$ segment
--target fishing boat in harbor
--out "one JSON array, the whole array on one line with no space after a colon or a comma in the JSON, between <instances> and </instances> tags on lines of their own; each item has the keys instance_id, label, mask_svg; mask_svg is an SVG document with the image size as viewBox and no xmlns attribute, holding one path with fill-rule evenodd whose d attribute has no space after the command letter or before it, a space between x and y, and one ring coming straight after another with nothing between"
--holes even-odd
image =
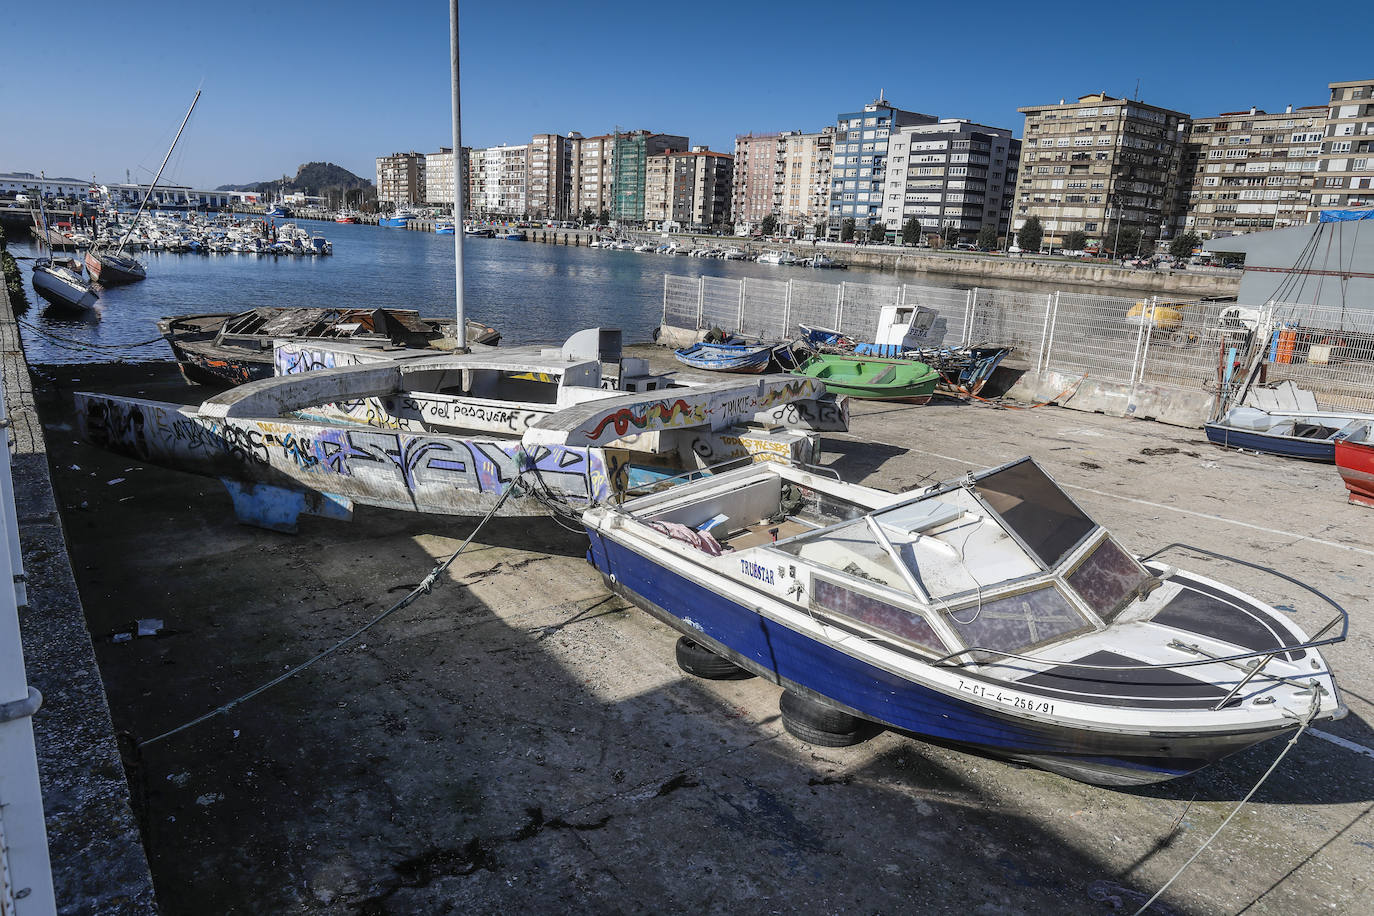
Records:
<instances>
[{"instance_id":1,"label":"fishing boat in harbor","mask_svg":"<svg viewBox=\"0 0 1374 916\"><path fill-rule=\"evenodd\" d=\"M715 677L754 674L783 686L782 722L791 733L818 744L856 744L870 724L1012 760L1099 785L1137 785L1180 777L1271 737L1294 733L1300 722L1338 718L1346 712L1321 647L1346 637L1344 610L1311 638L1274 607L1224 584L1131 554L1087 514L1030 458L928 488L895 495L780 464L752 464L580 514L592 544L588 555L610 589L682 633L696 651L716 655Z\"/></svg>"},{"instance_id":2,"label":"fishing boat in harbor","mask_svg":"<svg viewBox=\"0 0 1374 916\"><path fill-rule=\"evenodd\" d=\"M558 348L523 347L458 354L405 350L330 338L279 343L274 350L277 377L247 382L192 406L89 393L77 395L80 433L86 442L150 463L225 479L242 519L270 527L293 526L300 510L337 514L358 504L450 515L480 515L499 506L503 514L528 515L619 498L628 487L706 468L706 457L814 462L819 450L817 432L847 429L847 401L826 394L822 383L777 375L686 385L649 373L646 360L622 357L618 330L586 329ZM289 524L270 521L282 506L292 507ZM525 484L514 493L502 494L517 478Z\"/></svg>"},{"instance_id":3,"label":"fishing boat in harbor","mask_svg":"<svg viewBox=\"0 0 1374 916\"><path fill-rule=\"evenodd\" d=\"M693 368L712 371L742 373L760 373L765 371L771 363L775 344L759 344L755 345L699 342L688 347L675 350L675 356L678 361Z\"/></svg>"},{"instance_id":4,"label":"fishing boat in harbor","mask_svg":"<svg viewBox=\"0 0 1374 916\"><path fill-rule=\"evenodd\" d=\"M347 224L356 224L358 221L358 217L356 213L352 211L346 211L337 215L334 220L336 223Z\"/></svg>"},{"instance_id":5,"label":"fishing boat in harbor","mask_svg":"<svg viewBox=\"0 0 1374 916\"><path fill-rule=\"evenodd\" d=\"M418 214L408 209L400 209L391 214L380 217L378 225L381 227L396 228L407 228L411 220L418 218Z\"/></svg>"},{"instance_id":6,"label":"fishing boat in harbor","mask_svg":"<svg viewBox=\"0 0 1374 916\"><path fill-rule=\"evenodd\" d=\"M185 378L192 383L221 387L239 385L274 375L273 345L276 340L299 341L348 340L381 348L403 347L432 350L453 347L453 322L421 317L416 310L392 308L357 309L260 307L237 313L198 314L161 319L157 328L170 345ZM501 333L479 321L467 320L467 340L472 343L496 346Z\"/></svg>"},{"instance_id":7,"label":"fishing boat in harbor","mask_svg":"<svg viewBox=\"0 0 1374 916\"><path fill-rule=\"evenodd\" d=\"M437 234L446 234L451 235L455 233L455 223L451 220L443 219L436 221L434 231Z\"/></svg>"},{"instance_id":8,"label":"fishing boat in harbor","mask_svg":"<svg viewBox=\"0 0 1374 916\"><path fill-rule=\"evenodd\" d=\"M469 224L464 227L463 234L467 237L494 238L496 232L491 227Z\"/></svg>"},{"instance_id":9,"label":"fishing boat in harbor","mask_svg":"<svg viewBox=\"0 0 1374 916\"><path fill-rule=\"evenodd\" d=\"M515 228L506 230L503 234L504 240L523 241L527 241L527 235L523 229Z\"/></svg>"},{"instance_id":10,"label":"fishing boat in harbor","mask_svg":"<svg viewBox=\"0 0 1374 916\"><path fill-rule=\"evenodd\" d=\"M1335 462L1341 477L1349 493L1348 501L1352 504L1374 507L1374 419L1370 419L1345 430L1337 436L1335 443Z\"/></svg>"},{"instance_id":11,"label":"fishing boat in harbor","mask_svg":"<svg viewBox=\"0 0 1374 916\"><path fill-rule=\"evenodd\" d=\"M816 353L801 363L791 374L821 380L831 392L864 399L902 401L920 405L930 401L941 375L926 364L912 360L825 353Z\"/></svg>"}]
</instances>

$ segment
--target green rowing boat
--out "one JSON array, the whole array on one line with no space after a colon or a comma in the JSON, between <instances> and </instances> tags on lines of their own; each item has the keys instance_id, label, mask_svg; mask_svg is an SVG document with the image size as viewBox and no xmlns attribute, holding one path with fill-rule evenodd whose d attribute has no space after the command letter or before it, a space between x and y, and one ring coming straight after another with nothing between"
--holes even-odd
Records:
<instances>
[{"instance_id":1,"label":"green rowing boat","mask_svg":"<svg viewBox=\"0 0 1374 916\"><path fill-rule=\"evenodd\" d=\"M889 359L850 355L816 354L791 373L824 381L827 391L837 394L869 399L908 401L923 405L929 401L939 380L939 374L926 364L913 360Z\"/></svg>"}]
</instances>

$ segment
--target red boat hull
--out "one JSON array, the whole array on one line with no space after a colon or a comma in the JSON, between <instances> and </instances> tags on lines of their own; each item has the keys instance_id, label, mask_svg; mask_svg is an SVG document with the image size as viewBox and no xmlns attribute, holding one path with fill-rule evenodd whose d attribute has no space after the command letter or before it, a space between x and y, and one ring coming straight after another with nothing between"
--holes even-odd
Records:
<instances>
[{"instance_id":1,"label":"red boat hull","mask_svg":"<svg viewBox=\"0 0 1374 916\"><path fill-rule=\"evenodd\" d=\"M1335 456L1337 467L1348 490L1350 503L1374 507L1374 445L1361 442L1350 442L1338 439L1335 446Z\"/></svg>"}]
</instances>

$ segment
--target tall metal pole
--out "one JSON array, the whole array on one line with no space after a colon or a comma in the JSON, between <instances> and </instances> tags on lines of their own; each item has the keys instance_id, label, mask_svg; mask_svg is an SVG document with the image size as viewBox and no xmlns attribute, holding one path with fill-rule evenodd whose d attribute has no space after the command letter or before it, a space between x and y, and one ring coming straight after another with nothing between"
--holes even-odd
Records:
<instances>
[{"instance_id":1,"label":"tall metal pole","mask_svg":"<svg viewBox=\"0 0 1374 916\"><path fill-rule=\"evenodd\" d=\"M188 122L201 95L201 90L198 89L178 130L153 180L143 198L137 211L116 250L116 254L122 254L123 249L137 222L148 202Z\"/></svg>"},{"instance_id":2,"label":"tall metal pole","mask_svg":"<svg viewBox=\"0 0 1374 916\"><path fill-rule=\"evenodd\" d=\"M462 153L460 119L459 52L459 25L458 0L450 0L451 38L452 129L453 159L455 279L456 333L457 349L465 352L467 348L467 338L464 299L463 251L464 223L464 193L461 162Z\"/></svg>"}]
</instances>

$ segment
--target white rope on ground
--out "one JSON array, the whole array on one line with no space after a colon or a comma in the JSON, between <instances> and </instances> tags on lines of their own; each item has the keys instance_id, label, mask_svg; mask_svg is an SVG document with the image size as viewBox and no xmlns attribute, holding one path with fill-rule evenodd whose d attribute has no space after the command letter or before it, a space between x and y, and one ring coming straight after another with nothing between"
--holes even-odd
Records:
<instances>
[{"instance_id":1,"label":"white rope on ground","mask_svg":"<svg viewBox=\"0 0 1374 916\"><path fill-rule=\"evenodd\" d=\"M334 653L391 615L407 606L422 594L430 592L440 576L468 546L488 521L493 517L520 482L521 475L517 474L507 485L497 501L458 548L432 569L423 581L397 602L327 649L269 681L211 711L168 731L138 743L138 748L144 748L224 713L287 680ZM524 460L522 455L517 460Z\"/></svg>"},{"instance_id":2,"label":"white rope on ground","mask_svg":"<svg viewBox=\"0 0 1374 916\"><path fill-rule=\"evenodd\" d=\"M1181 876L1228 825L1278 766L1294 746L1312 720L1319 708L1320 702L1320 694L1314 684L1312 707L1305 716L1301 718L1298 729L1278 756L1250 790L1225 819L1194 853L1132 916L1142 916L1159 897Z\"/></svg>"}]
</instances>

